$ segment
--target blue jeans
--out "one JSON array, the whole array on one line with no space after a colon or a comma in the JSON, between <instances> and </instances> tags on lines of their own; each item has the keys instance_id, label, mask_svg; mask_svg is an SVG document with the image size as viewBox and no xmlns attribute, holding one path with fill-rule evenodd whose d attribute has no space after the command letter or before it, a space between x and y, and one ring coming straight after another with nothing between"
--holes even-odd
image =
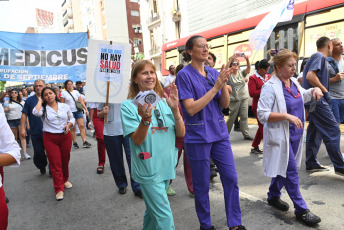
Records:
<instances>
[{"instance_id":1,"label":"blue jeans","mask_svg":"<svg viewBox=\"0 0 344 230\"><path fill-rule=\"evenodd\" d=\"M332 109L332 111L337 122L338 123L342 123L340 122L344 121L344 99L331 99Z\"/></svg>"},{"instance_id":2,"label":"blue jeans","mask_svg":"<svg viewBox=\"0 0 344 230\"><path fill-rule=\"evenodd\" d=\"M104 142L105 146L108 156L112 173L116 184L118 188L128 187L128 184L124 166L123 154L123 150L122 145L123 145L130 174L131 174L131 153L130 149L129 138L124 138L123 135L114 136L110 136L104 135ZM130 175L131 181L131 187L134 192L140 190L140 185L132 179Z\"/></svg>"},{"instance_id":3,"label":"blue jeans","mask_svg":"<svg viewBox=\"0 0 344 230\"><path fill-rule=\"evenodd\" d=\"M311 169L321 164L318 161L316 156L319 150L322 139L327 150L329 156L333 164L335 169L340 169L344 170L344 162L343 157L340 150L340 137L341 133L337 122L332 112L329 100L323 97L317 102L315 111L309 114L309 124L307 129L306 146L306 169Z\"/></svg>"}]
</instances>

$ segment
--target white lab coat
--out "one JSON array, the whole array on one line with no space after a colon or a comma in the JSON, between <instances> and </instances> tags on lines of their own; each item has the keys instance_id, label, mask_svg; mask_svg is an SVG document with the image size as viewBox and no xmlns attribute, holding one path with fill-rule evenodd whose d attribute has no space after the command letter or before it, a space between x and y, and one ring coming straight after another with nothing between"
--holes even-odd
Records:
<instances>
[{"instance_id":1,"label":"white lab coat","mask_svg":"<svg viewBox=\"0 0 344 230\"><path fill-rule=\"evenodd\" d=\"M264 150L263 159L263 170L265 175L269 177L275 177L278 175L286 177L289 155L289 121L285 120L277 122L268 122L269 117L271 112L282 113L287 113L286 105L281 80L274 74L269 81L263 85L258 103L257 115L260 122L264 125L263 132L264 136L263 141ZM294 77L290 78L299 90L302 98L305 103L311 100L313 88L306 90L300 86L299 82ZM301 140L299 146L296 156L297 167L300 168L302 156L303 142ZM303 123L303 129L305 126ZM301 139L303 140L303 135Z\"/></svg>"}]
</instances>

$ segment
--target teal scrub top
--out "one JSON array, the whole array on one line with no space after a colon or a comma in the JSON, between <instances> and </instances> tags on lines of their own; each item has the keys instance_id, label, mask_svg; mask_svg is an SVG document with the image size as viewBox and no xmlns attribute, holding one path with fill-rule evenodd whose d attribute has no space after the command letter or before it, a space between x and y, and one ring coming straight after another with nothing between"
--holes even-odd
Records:
<instances>
[{"instance_id":1,"label":"teal scrub top","mask_svg":"<svg viewBox=\"0 0 344 230\"><path fill-rule=\"evenodd\" d=\"M134 143L130 135L137 130L142 118L138 113L138 108L129 100L124 101L121 106L121 114L123 129L123 133L124 137L130 137L131 157L131 174L133 179L137 182L143 184L159 183L166 180L174 179L176 174L176 167L178 155L178 150L175 146L175 126L174 117L171 110L163 98L155 107L160 111L160 118L163 121L164 127L168 127L167 132L163 130L156 130L155 127L158 127L158 122L152 110L152 121L149 128L147 136L143 143L139 146ZM143 160L139 158L139 152L150 152L151 158Z\"/></svg>"}]
</instances>

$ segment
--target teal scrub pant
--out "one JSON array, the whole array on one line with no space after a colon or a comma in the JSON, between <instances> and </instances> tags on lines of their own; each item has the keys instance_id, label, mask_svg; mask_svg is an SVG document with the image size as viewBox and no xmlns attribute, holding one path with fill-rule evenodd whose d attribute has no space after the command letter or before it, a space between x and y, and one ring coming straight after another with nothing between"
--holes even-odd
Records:
<instances>
[{"instance_id":1,"label":"teal scrub pant","mask_svg":"<svg viewBox=\"0 0 344 230\"><path fill-rule=\"evenodd\" d=\"M145 211L142 230L175 230L174 224L173 217L166 191L169 185L170 180L166 180L159 183L149 184L140 184L141 189L146 207L146 211Z\"/></svg>"}]
</instances>

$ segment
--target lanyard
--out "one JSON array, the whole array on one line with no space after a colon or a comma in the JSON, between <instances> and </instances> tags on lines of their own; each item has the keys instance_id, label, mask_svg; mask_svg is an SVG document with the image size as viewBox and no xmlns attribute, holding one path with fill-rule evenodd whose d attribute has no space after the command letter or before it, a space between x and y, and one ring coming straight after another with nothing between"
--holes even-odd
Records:
<instances>
[{"instance_id":1,"label":"lanyard","mask_svg":"<svg viewBox=\"0 0 344 230\"><path fill-rule=\"evenodd\" d=\"M207 73L206 77L205 77L209 84L213 86L215 85L215 81L211 73L206 71L206 70L205 68L206 75ZM207 78L208 72L210 74L212 81L211 81Z\"/></svg>"}]
</instances>

